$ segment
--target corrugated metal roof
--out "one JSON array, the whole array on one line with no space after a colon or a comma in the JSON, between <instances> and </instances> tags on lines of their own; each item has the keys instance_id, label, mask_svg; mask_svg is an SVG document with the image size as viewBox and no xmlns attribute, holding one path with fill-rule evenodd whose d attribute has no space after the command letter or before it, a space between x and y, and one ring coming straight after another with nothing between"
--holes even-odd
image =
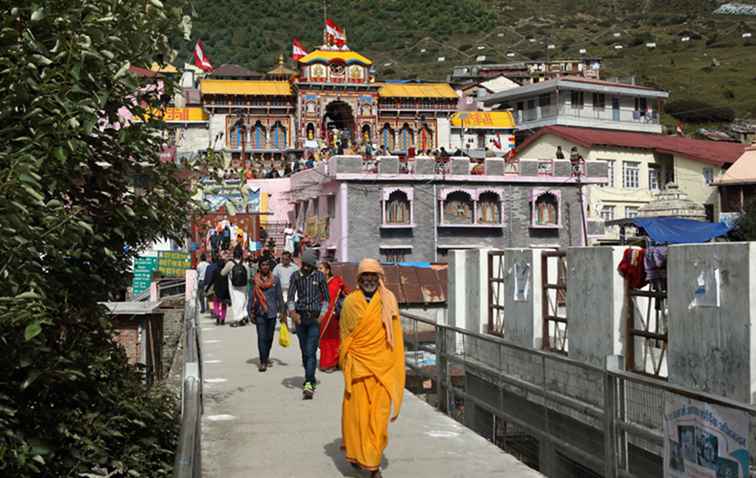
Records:
<instances>
[{"instance_id":1,"label":"corrugated metal roof","mask_svg":"<svg viewBox=\"0 0 756 478\"><path fill-rule=\"evenodd\" d=\"M527 147L542 137L549 134L557 136L586 148L591 148L596 145L650 150L663 154L674 154L684 156L690 159L720 166L733 163L738 159L745 149L743 144L710 141L658 134L633 132L562 126L548 126L540 129L536 134L529 137L516 149L520 152L525 151Z\"/></svg>"},{"instance_id":2,"label":"corrugated metal roof","mask_svg":"<svg viewBox=\"0 0 756 478\"><path fill-rule=\"evenodd\" d=\"M235 95L274 96L289 96L292 94L290 84L286 81L266 81L244 80L223 80L203 79L200 84L200 90L202 95L212 94Z\"/></svg>"},{"instance_id":3,"label":"corrugated metal roof","mask_svg":"<svg viewBox=\"0 0 756 478\"><path fill-rule=\"evenodd\" d=\"M406 84L386 83L379 89L379 95L384 98L389 97L412 98L438 98L459 99L457 94L448 83L428 83Z\"/></svg>"},{"instance_id":4,"label":"corrugated metal roof","mask_svg":"<svg viewBox=\"0 0 756 478\"><path fill-rule=\"evenodd\" d=\"M438 305L445 304L447 299L447 283L448 277L446 268L426 268L408 267L393 265L383 265L386 281L386 285L395 295L400 305ZM357 288L357 264L351 263L333 263L332 267L334 274L341 276L349 288L353 290Z\"/></svg>"}]
</instances>

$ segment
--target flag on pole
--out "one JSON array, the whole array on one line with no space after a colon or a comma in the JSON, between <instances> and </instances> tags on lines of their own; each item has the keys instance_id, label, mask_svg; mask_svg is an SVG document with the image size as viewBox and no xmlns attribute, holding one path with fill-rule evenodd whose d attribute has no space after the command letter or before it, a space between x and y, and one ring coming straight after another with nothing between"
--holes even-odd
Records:
<instances>
[{"instance_id":1,"label":"flag on pole","mask_svg":"<svg viewBox=\"0 0 756 478\"><path fill-rule=\"evenodd\" d=\"M202 40L198 40L195 46L194 52L195 66L206 72L212 72L214 68L210 61L205 52L204 44Z\"/></svg>"},{"instance_id":2,"label":"flag on pole","mask_svg":"<svg viewBox=\"0 0 756 478\"><path fill-rule=\"evenodd\" d=\"M678 121L677 125L676 126L676 134L679 136L684 136L684 134L683 123Z\"/></svg>"},{"instance_id":3,"label":"flag on pole","mask_svg":"<svg viewBox=\"0 0 756 478\"><path fill-rule=\"evenodd\" d=\"M501 134L497 133L496 138L493 139L493 143L495 147L499 150L503 149L502 148L502 145L500 135Z\"/></svg>"},{"instance_id":4,"label":"flag on pole","mask_svg":"<svg viewBox=\"0 0 756 478\"><path fill-rule=\"evenodd\" d=\"M331 46L342 47L346 45L346 36L345 31L334 22L330 19L326 19L326 43Z\"/></svg>"},{"instance_id":5,"label":"flag on pole","mask_svg":"<svg viewBox=\"0 0 756 478\"><path fill-rule=\"evenodd\" d=\"M297 61L308 54L304 47L298 38L294 38L292 41L292 60Z\"/></svg>"}]
</instances>

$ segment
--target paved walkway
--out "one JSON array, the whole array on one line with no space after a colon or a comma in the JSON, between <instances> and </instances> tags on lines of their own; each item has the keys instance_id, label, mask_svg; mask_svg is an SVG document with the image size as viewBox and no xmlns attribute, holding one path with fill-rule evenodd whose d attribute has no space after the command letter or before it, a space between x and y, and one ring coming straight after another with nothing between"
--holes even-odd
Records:
<instances>
[{"instance_id":1,"label":"paved walkway","mask_svg":"<svg viewBox=\"0 0 756 478\"><path fill-rule=\"evenodd\" d=\"M255 327L216 327L208 315L200 318L205 380L205 407L202 427L203 439L203 477L208 478L275 478L368 477L369 473L355 470L345 461L340 450L340 421L343 380L341 374L318 374L320 385L313 401L302 401L303 370L296 337L289 348L283 350L276 342L271 356L275 366L262 374L257 370L258 358ZM541 476L481 437L440 413L407 391L401 416L389 429L389 443L382 466L386 478L421 477L481 477L528 478Z\"/></svg>"}]
</instances>

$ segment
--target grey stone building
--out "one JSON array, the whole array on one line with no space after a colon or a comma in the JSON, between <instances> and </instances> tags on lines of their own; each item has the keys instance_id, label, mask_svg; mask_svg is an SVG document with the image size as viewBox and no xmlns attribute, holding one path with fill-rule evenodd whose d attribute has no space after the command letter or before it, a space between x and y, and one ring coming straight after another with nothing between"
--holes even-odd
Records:
<instances>
[{"instance_id":1,"label":"grey stone building","mask_svg":"<svg viewBox=\"0 0 756 478\"><path fill-rule=\"evenodd\" d=\"M373 162L365 162L360 156L337 156L315 168L295 174L291 179L291 200L294 204L294 223L308 235L319 248L321 256L340 261L357 261L365 257L374 257L388 263L411 261L445 261L449 250L488 247L560 247L584 245L578 187L578 180L569 161L555 161L549 170L544 170L535 160L506 163L503 159L489 158L480 164L471 163L468 158L453 158L441 168L433 158L419 157L405 165L395 157L382 157ZM596 162L583 165L580 176L581 184L601 184L607 181L606 164Z\"/></svg>"}]
</instances>

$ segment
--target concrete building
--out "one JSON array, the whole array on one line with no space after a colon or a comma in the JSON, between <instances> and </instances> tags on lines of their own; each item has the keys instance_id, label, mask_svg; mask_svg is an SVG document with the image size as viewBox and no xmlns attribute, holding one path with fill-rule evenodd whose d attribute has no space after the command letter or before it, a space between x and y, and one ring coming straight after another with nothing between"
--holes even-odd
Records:
<instances>
[{"instance_id":1,"label":"concrete building","mask_svg":"<svg viewBox=\"0 0 756 478\"><path fill-rule=\"evenodd\" d=\"M447 147L448 151L454 151L458 149L469 153L476 149L483 157L488 153L501 157L515 148L515 122L510 112L484 112L472 111L470 112L459 112L452 115L450 122L451 130Z\"/></svg>"},{"instance_id":2,"label":"concrete building","mask_svg":"<svg viewBox=\"0 0 756 478\"><path fill-rule=\"evenodd\" d=\"M738 215L744 211L746 207L756 199L756 139L754 143L747 147L743 153L731 167L721 176L716 179L715 183L718 187L721 205L721 212L727 214L734 214Z\"/></svg>"},{"instance_id":3,"label":"concrete building","mask_svg":"<svg viewBox=\"0 0 756 478\"><path fill-rule=\"evenodd\" d=\"M523 61L500 64L479 64L455 66L449 76L449 81L457 86L485 81L502 76L520 85L526 85L540 82L562 76L575 76L598 80L600 78L601 58L589 57L584 57L577 59L563 59Z\"/></svg>"},{"instance_id":4,"label":"concrete building","mask_svg":"<svg viewBox=\"0 0 756 478\"><path fill-rule=\"evenodd\" d=\"M294 204L295 224L319 245L321 256L344 262L355 262L365 257L377 257L388 263L420 260L437 262L446 260L449 250L485 247L554 247L583 244L583 229L578 190L569 161L555 161L552 176L539 176L537 161L522 161L515 165L496 158L486 158L483 164L473 165L468 158L452 158L447 170L440 170L432 158L417 157L409 166L400 162L398 157L380 157L376 165L366 164L360 156L337 156L313 169L294 174L291 179L291 199ZM599 184L606 181L606 163L592 162L582 180L586 184Z\"/></svg>"},{"instance_id":5,"label":"concrete building","mask_svg":"<svg viewBox=\"0 0 756 478\"><path fill-rule=\"evenodd\" d=\"M550 126L542 129L525 140L518 148L517 156L519 160L537 161L542 171L549 171L559 146L567 158L574 147L588 164L602 162L607 165L608 183L603 186L589 186L589 222L598 222L637 216L640 208L654 199L656 193L664 189L667 184L673 183L694 202L705 206L709 220L718 219L719 197L713 182L730 165L735 162L745 148L742 144L707 141L673 136L557 126ZM603 231L596 227L592 241L617 239L619 231L615 229Z\"/></svg>"},{"instance_id":6,"label":"concrete building","mask_svg":"<svg viewBox=\"0 0 756 478\"><path fill-rule=\"evenodd\" d=\"M563 76L490 95L482 100L486 106L498 109L507 109L513 112L519 131L525 132L548 126L572 126L652 133L662 133L660 118L663 100L669 97L667 92L630 84L615 83L573 76Z\"/></svg>"}]
</instances>

